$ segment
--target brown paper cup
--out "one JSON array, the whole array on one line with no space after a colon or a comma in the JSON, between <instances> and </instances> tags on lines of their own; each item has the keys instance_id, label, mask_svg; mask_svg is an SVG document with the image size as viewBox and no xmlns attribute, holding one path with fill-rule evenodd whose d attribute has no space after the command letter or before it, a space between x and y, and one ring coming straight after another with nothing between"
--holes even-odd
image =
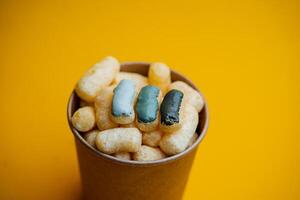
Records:
<instances>
[{"instance_id":1,"label":"brown paper cup","mask_svg":"<svg viewBox=\"0 0 300 200\"><path fill-rule=\"evenodd\" d=\"M199 114L199 124L197 130L199 136L196 142L190 147L180 154L157 161L149 161L145 162L121 160L112 156L100 152L88 145L77 130L73 128L70 121L72 115L79 106L80 100L73 91L69 100L68 105L67 115L70 127L74 135L79 163L84 199L97 200L97 199L110 200L178 200L182 198L185 186L188 179L190 169L198 146L207 131L208 125L208 111L206 101L204 108ZM121 71L134 72L147 76L149 63L135 62L127 62L122 64ZM183 76L176 72L172 71L172 81L180 80L185 82L197 89L193 83Z\"/></svg>"}]
</instances>

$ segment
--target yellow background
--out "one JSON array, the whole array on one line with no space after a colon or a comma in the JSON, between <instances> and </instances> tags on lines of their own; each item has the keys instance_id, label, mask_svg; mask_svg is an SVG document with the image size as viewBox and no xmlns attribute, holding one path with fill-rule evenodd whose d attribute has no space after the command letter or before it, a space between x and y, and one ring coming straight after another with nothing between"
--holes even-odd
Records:
<instances>
[{"instance_id":1,"label":"yellow background","mask_svg":"<svg viewBox=\"0 0 300 200\"><path fill-rule=\"evenodd\" d=\"M71 200L80 198L80 182L73 138L69 130L66 119L66 105L68 97L75 83L86 69L98 60L107 55L112 55L123 61L163 61L195 82L207 98L211 117L209 131L198 151L184 197L185 200L204 199L271 199L300 199L300 158L299 137L300 102L299 29L299 8L296 1L279 0L235 1L222 1L218 0L206 1L145 1L141 0L115 1L104 0L100 1L17 1L1 0L0 5L0 102L1 108L0 123L1 127L0 150L0 199L16 199Z\"/></svg>"}]
</instances>

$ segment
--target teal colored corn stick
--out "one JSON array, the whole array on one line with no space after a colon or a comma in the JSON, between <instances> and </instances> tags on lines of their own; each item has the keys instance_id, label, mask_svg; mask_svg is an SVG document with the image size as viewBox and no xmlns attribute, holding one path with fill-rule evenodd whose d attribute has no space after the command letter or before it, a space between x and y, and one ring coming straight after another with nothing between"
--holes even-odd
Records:
<instances>
[{"instance_id":1,"label":"teal colored corn stick","mask_svg":"<svg viewBox=\"0 0 300 200\"><path fill-rule=\"evenodd\" d=\"M136 106L136 110L138 119L138 122L147 123L149 123L155 121L157 117L157 114L159 106L158 98L160 90L157 87L148 85L142 88L139 94Z\"/></svg>"}]
</instances>

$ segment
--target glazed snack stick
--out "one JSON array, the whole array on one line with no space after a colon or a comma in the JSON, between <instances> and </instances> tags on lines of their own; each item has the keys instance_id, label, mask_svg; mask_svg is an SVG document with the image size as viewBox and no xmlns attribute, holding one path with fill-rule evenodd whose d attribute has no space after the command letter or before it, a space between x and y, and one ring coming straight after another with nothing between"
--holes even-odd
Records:
<instances>
[{"instance_id":1,"label":"glazed snack stick","mask_svg":"<svg viewBox=\"0 0 300 200\"><path fill-rule=\"evenodd\" d=\"M171 82L171 73L170 68L166 65L162 63L152 63L150 66L148 74L148 80L149 84L155 86L159 87L163 94L165 94L167 89L167 88Z\"/></svg>"},{"instance_id":2,"label":"glazed snack stick","mask_svg":"<svg viewBox=\"0 0 300 200\"><path fill-rule=\"evenodd\" d=\"M144 145L143 144L139 151L133 153L133 160L140 161L145 161L158 160L166 157L164 153L158 148L155 148Z\"/></svg>"},{"instance_id":3,"label":"glazed snack stick","mask_svg":"<svg viewBox=\"0 0 300 200\"><path fill-rule=\"evenodd\" d=\"M75 90L78 96L82 99L87 102L93 102L96 96L102 88L109 85L114 79L116 75L119 71L120 69L120 65L118 61L113 57L110 56L105 58L90 68L78 82L76 86Z\"/></svg>"},{"instance_id":4,"label":"glazed snack stick","mask_svg":"<svg viewBox=\"0 0 300 200\"><path fill-rule=\"evenodd\" d=\"M140 131L136 128L112 128L114 129L110 129L99 132L96 138L96 145L98 149L102 152L109 154L112 154L122 152L137 152L141 148L142 140L142 135Z\"/></svg>"},{"instance_id":5,"label":"glazed snack stick","mask_svg":"<svg viewBox=\"0 0 300 200\"><path fill-rule=\"evenodd\" d=\"M160 141L163 135L163 132L159 130L155 130L157 131L147 132L143 133L142 142L145 146L146 145L153 147L157 147L159 145L159 141Z\"/></svg>"},{"instance_id":6,"label":"glazed snack stick","mask_svg":"<svg viewBox=\"0 0 300 200\"><path fill-rule=\"evenodd\" d=\"M84 134L83 136L87 143L93 147L95 148L96 147L95 142L96 137L99 131L97 130L94 130L90 131Z\"/></svg>"},{"instance_id":7,"label":"glazed snack stick","mask_svg":"<svg viewBox=\"0 0 300 200\"><path fill-rule=\"evenodd\" d=\"M196 108L197 112L200 112L202 109L204 105L204 102L200 94L194 89L186 83L181 81L176 81L174 82L173 82L169 85L168 90L169 91L173 89L176 89L181 91L185 94L184 95L183 101L188 103L192 105Z\"/></svg>"},{"instance_id":8,"label":"glazed snack stick","mask_svg":"<svg viewBox=\"0 0 300 200\"><path fill-rule=\"evenodd\" d=\"M137 94L143 86L149 85L148 84L148 78L142 75L137 73L125 72L119 72L116 76L114 81L113 84L114 85L116 86L117 85L121 82L119 81L126 79L131 80L135 83L136 89Z\"/></svg>"},{"instance_id":9,"label":"glazed snack stick","mask_svg":"<svg viewBox=\"0 0 300 200\"><path fill-rule=\"evenodd\" d=\"M77 130L82 132L86 132L92 129L95 125L95 112L93 107L87 106L85 107L79 108L73 115L71 120L72 124Z\"/></svg>"},{"instance_id":10,"label":"glazed snack stick","mask_svg":"<svg viewBox=\"0 0 300 200\"><path fill-rule=\"evenodd\" d=\"M184 106L183 113L183 120L182 127L178 130L172 133L168 133L163 136L159 144L160 148L168 155L174 155L179 153L185 150L188 146L190 141L194 134L198 124L198 113L194 107L191 105L187 104Z\"/></svg>"},{"instance_id":11,"label":"glazed snack stick","mask_svg":"<svg viewBox=\"0 0 300 200\"><path fill-rule=\"evenodd\" d=\"M160 109L160 118L161 116L160 123L160 129L164 132L173 132L179 129L182 125L182 114L181 110L183 109L182 102L183 94L181 91L177 90L170 90L165 96L161 104Z\"/></svg>"},{"instance_id":12,"label":"glazed snack stick","mask_svg":"<svg viewBox=\"0 0 300 200\"><path fill-rule=\"evenodd\" d=\"M129 124L133 122L135 117L134 106L136 95L134 82L131 80L123 79L114 90L114 93L112 101L111 118L115 123L122 124Z\"/></svg>"},{"instance_id":13,"label":"glazed snack stick","mask_svg":"<svg viewBox=\"0 0 300 200\"><path fill-rule=\"evenodd\" d=\"M131 160L131 156L130 153L126 152L118 152L120 153L115 153L114 156L120 159L125 160Z\"/></svg>"},{"instance_id":14,"label":"glazed snack stick","mask_svg":"<svg viewBox=\"0 0 300 200\"><path fill-rule=\"evenodd\" d=\"M155 130L157 128L159 121L159 104L161 100L160 90L157 87L148 85L142 88L137 99L136 108L137 117L136 118L136 123L138 127L141 131L147 132Z\"/></svg>"},{"instance_id":15,"label":"glazed snack stick","mask_svg":"<svg viewBox=\"0 0 300 200\"><path fill-rule=\"evenodd\" d=\"M114 128L118 127L118 124L117 124L110 119L111 105L112 100L113 96L113 90L111 87L107 87L102 89L95 99L95 103L96 121L98 129L102 131L107 129Z\"/></svg>"}]
</instances>

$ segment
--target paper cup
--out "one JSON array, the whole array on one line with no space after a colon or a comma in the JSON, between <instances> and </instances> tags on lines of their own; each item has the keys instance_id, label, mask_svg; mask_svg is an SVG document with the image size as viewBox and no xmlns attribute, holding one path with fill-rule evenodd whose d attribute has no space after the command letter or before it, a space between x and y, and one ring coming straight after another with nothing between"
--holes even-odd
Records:
<instances>
[{"instance_id":1,"label":"paper cup","mask_svg":"<svg viewBox=\"0 0 300 200\"><path fill-rule=\"evenodd\" d=\"M194 144L184 151L178 154L161 160L141 162L139 161L130 161L122 160L100 152L88 145L77 130L72 127L71 120L71 116L78 109L80 100L74 92L70 96L68 104L67 115L70 128L75 138L76 147L80 170L84 199L95 200L101 199L106 200L178 200L182 198L185 186L189 176L189 172L198 146L206 133L208 126L208 113L206 100L203 110L199 113L199 122L197 130L199 136ZM121 71L134 72L147 76L148 70L150 64L141 62L126 62L121 65ZM185 82L194 88L197 89L193 83L179 73L172 71L172 81L180 80Z\"/></svg>"}]
</instances>

